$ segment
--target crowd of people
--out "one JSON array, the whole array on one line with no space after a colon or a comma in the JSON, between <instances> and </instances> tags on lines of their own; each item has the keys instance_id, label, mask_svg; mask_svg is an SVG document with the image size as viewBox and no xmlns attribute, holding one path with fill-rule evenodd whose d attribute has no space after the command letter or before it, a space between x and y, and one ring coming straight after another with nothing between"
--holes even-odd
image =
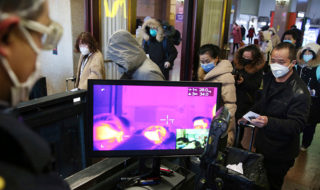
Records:
<instances>
[{"instance_id":1,"label":"crowd of people","mask_svg":"<svg viewBox=\"0 0 320 190\"><path fill-rule=\"evenodd\" d=\"M250 135L246 129L236 130L236 125L241 125L249 122L258 128L256 135L254 150L264 155L264 163L271 189L281 189L286 172L292 167L300 149L305 152L311 144L316 126L319 121L320 91L320 46L313 42L302 47L302 33L294 27L283 34L281 40L273 27L258 33L260 43L252 44L252 39L257 34L252 26L248 31L249 45L239 45L244 39L246 30L235 23L232 31L234 60L230 61L220 57L220 48L213 44L206 44L200 47L199 56L198 81L205 81L222 83L221 94L223 105L228 108L231 116L227 136L223 141L226 147L236 146L248 150ZM34 0L31 4L21 0L3 2L0 7L0 85L0 146L4 153L0 160L0 176L8 180L6 185L15 189L23 189L26 184L35 189L69 189L68 185L55 174L52 169L52 157L49 146L40 137L19 121L12 109L18 102L27 100L28 93L37 79L39 71L39 65L36 60L41 49L53 49L59 41L63 29L59 24L50 19L48 12L48 2L44 0ZM175 46L180 43L179 38L171 38L181 34L169 25L148 17L139 28L139 34L136 38L127 31L121 30L114 33L109 39L106 57L116 65L121 76L119 79L148 80L155 80L160 81L169 79L169 71L173 68L177 53ZM106 79L106 74L103 56L99 49L96 41L90 33L84 32L78 36L75 46L75 51L81 53L76 74L76 88L86 89L88 79ZM242 117L249 110L261 115L249 121ZM304 133L301 147L300 145L300 133ZM12 177L12 171L20 178ZM45 34L47 41L41 40ZM27 180L20 180L27 175ZM236 140L236 133L240 134Z\"/></svg>"}]
</instances>

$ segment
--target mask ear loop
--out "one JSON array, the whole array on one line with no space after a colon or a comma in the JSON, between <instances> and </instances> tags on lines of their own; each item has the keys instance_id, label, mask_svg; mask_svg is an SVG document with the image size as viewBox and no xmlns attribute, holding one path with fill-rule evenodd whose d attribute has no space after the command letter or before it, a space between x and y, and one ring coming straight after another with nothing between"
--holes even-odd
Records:
<instances>
[{"instance_id":1,"label":"mask ear loop","mask_svg":"<svg viewBox=\"0 0 320 190\"><path fill-rule=\"evenodd\" d=\"M23 24L19 24L19 27L22 32L30 45L37 55L40 54L41 50L40 49L36 44L33 39L31 35L24 26L21 25Z\"/></svg>"},{"instance_id":2,"label":"mask ear loop","mask_svg":"<svg viewBox=\"0 0 320 190\"><path fill-rule=\"evenodd\" d=\"M1 56L0 55L0 59L2 63L2 64L6 70L11 80L15 86L20 86L20 84L19 80L14 73L9 64L6 58L5 58Z\"/></svg>"}]
</instances>

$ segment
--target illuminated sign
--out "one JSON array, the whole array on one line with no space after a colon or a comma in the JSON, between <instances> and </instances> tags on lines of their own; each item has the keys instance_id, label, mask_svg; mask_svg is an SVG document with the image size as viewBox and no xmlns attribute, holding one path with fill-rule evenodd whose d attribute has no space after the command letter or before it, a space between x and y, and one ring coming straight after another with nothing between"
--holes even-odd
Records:
<instances>
[{"instance_id":1,"label":"illuminated sign","mask_svg":"<svg viewBox=\"0 0 320 190\"><path fill-rule=\"evenodd\" d=\"M113 3L111 11L110 12L108 0L104 0L104 4L106 17L113 18L116 16L118 11L120 7L123 7L124 11L124 17L126 20L127 16L126 5L126 0L114 0Z\"/></svg>"}]
</instances>

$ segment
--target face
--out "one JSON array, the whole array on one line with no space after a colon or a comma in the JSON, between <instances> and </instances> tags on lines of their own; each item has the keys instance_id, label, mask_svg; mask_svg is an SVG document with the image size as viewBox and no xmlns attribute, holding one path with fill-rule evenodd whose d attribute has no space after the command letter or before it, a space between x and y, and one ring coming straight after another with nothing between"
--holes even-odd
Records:
<instances>
[{"instance_id":1,"label":"face","mask_svg":"<svg viewBox=\"0 0 320 190\"><path fill-rule=\"evenodd\" d=\"M304 54L305 55L313 55L311 51L307 50L306 50Z\"/></svg>"},{"instance_id":2,"label":"face","mask_svg":"<svg viewBox=\"0 0 320 190\"><path fill-rule=\"evenodd\" d=\"M294 66L295 64L294 60L293 62L290 61L289 56L289 50L287 49L280 49L278 50L273 50L271 57L271 63L269 64L273 64L277 63L284 66L288 67L290 71Z\"/></svg>"},{"instance_id":3,"label":"face","mask_svg":"<svg viewBox=\"0 0 320 190\"><path fill-rule=\"evenodd\" d=\"M253 60L252 53L253 52L248 51L244 51L243 56L242 54L242 58L249 60Z\"/></svg>"},{"instance_id":4,"label":"face","mask_svg":"<svg viewBox=\"0 0 320 190\"><path fill-rule=\"evenodd\" d=\"M218 58L215 58L215 59L211 57L208 53L204 53L206 54L200 55L200 63L203 64L207 64L213 62L215 63L215 66L218 60Z\"/></svg>"},{"instance_id":5,"label":"face","mask_svg":"<svg viewBox=\"0 0 320 190\"><path fill-rule=\"evenodd\" d=\"M20 30L17 24L12 25L12 29L8 33L8 39L7 43L1 42L0 46L1 50L1 56L5 57L8 61L12 69L18 78L20 82L25 82L35 69L35 65L37 57L36 52L32 49L27 40L23 34ZM48 12L48 5L45 1L43 10L39 16L35 21L36 21L46 26L50 24L51 20L49 19ZM28 30L34 41L39 48L42 48L41 42L42 34L34 31Z\"/></svg>"},{"instance_id":6,"label":"face","mask_svg":"<svg viewBox=\"0 0 320 190\"><path fill-rule=\"evenodd\" d=\"M286 36L285 34L284 40L291 40L291 41L294 45L296 43L296 39L295 41L291 34L287 34Z\"/></svg>"}]
</instances>

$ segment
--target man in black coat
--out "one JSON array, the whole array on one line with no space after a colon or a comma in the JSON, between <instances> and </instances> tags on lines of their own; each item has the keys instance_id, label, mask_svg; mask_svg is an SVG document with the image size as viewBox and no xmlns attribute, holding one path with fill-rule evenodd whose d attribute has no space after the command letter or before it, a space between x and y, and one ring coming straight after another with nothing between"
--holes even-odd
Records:
<instances>
[{"instance_id":1,"label":"man in black coat","mask_svg":"<svg viewBox=\"0 0 320 190\"><path fill-rule=\"evenodd\" d=\"M263 83L263 90L261 98L259 102L255 104L251 111L258 113L260 116L250 121L251 123L259 128L256 138L256 149L258 153L262 153L265 159L264 162L271 189L276 189L280 190L285 176L288 170L294 165L294 161L299 152L300 134L307 121L310 107L310 95L306 86L293 68L296 63L296 58L295 47L289 43L281 43L273 49L271 56L271 63L270 65L272 73L270 72L264 76ZM247 122L242 118L238 122Z\"/></svg>"}]
</instances>

